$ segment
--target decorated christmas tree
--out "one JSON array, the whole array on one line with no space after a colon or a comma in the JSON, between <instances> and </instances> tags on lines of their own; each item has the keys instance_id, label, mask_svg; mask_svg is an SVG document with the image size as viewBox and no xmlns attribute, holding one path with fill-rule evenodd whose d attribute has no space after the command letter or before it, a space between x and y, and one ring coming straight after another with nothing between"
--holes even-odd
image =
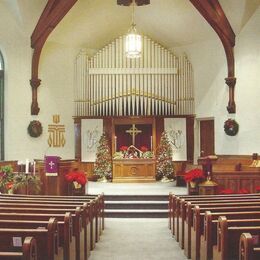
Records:
<instances>
[{"instance_id":1,"label":"decorated christmas tree","mask_svg":"<svg viewBox=\"0 0 260 260\"><path fill-rule=\"evenodd\" d=\"M97 148L95 165L94 166L94 174L99 176L99 178L104 180L108 180L112 179L112 160L110 150L110 148L108 144L108 141L105 134L103 133L100 138L98 147Z\"/></svg>"},{"instance_id":2,"label":"decorated christmas tree","mask_svg":"<svg viewBox=\"0 0 260 260\"><path fill-rule=\"evenodd\" d=\"M166 132L163 132L161 137L159 147L157 148L156 157L156 178L157 180L164 179L173 179L174 173L174 168L172 160L172 149Z\"/></svg>"}]
</instances>

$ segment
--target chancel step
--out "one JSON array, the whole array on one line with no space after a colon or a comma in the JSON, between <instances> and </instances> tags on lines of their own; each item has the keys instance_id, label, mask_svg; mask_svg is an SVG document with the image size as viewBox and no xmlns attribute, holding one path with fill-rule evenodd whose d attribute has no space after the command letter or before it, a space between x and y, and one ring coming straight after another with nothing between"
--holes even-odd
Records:
<instances>
[{"instance_id":1,"label":"chancel step","mask_svg":"<svg viewBox=\"0 0 260 260\"><path fill-rule=\"evenodd\" d=\"M108 201L168 201L169 197L168 195L105 195L105 200Z\"/></svg>"},{"instance_id":2,"label":"chancel step","mask_svg":"<svg viewBox=\"0 0 260 260\"><path fill-rule=\"evenodd\" d=\"M106 201L105 205L105 209L167 209L168 207L168 202L166 201Z\"/></svg>"},{"instance_id":3,"label":"chancel step","mask_svg":"<svg viewBox=\"0 0 260 260\"><path fill-rule=\"evenodd\" d=\"M106 195L105 198L105 217L112 218L168 218L168 195Z\"/></svg>"}]
</instances>

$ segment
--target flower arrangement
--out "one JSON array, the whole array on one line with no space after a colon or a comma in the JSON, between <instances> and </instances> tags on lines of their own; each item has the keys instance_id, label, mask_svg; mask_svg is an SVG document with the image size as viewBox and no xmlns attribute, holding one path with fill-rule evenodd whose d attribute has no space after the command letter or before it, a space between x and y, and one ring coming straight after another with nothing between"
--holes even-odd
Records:
<instances>
[{"instance_id":1,"label":"flower arrangement","mask_svg":"<svg viewBox=\"0 0 260 260\"><path fill-rule=\"evenodd\" d=\"M29 174L21 173L17 173L19 174L15 174L13 178L13 182L12 189L14 193L23 194L23 193L32 194L39 194L39 193L41 189L41 182L39 176Z\"/></svg>"},{"instance_id":2,"label":"flower arrangement","mask_svg":"<svg viewBox=\"0 0 260 260\"><path fill-rule=\"evenodd\" d=\"M196 168L194 169L193 169L187 172L186 173L184 177L184 179L186 182L187 183L194 182L198 183L203 181L204 179L205 181L205 176L203 170L199 169L200 168Z\"/></svg>"},{"instance_id":3,"label":"flower arrangement","mask_svg":"<svg viewBox=\"0 0 260 260\"><path fill-rule=\"evenodd\" d=\"M235 136L237 134L239 129L239 124L235 121L237 120L231 119L230 118L224 122L224 130L227 135L231 136Z\"/></svg>"},{"instance_id":4,"label":"flower arrangement","mask_svg":"<svg viewBox=\"0 0 260 260\"><path fill-rule=\"evenodd\" d=\"M127 152L128 148L128 146L121 146L119 150L122 152Z\"/></svg>"},{"instance_id":5,"label":"flower arrangement","mask_svg":"<svg viewBox=\"0 0 260 260\"><path fill-rule=\"evenodd\" d=\"M148 150L149 149L145 146L141 146L140 149L137 148L133 145L128 146L121 146L118 152L115 152L113 155L113 159L120 159L127 158L125 159L141 158L145 158L145 159L149 158L153 158L154 156L153 152Z\"/></svg>"},{"instance_id":6,"label":"flower arrangement","mask_svg":"<svg viewBox=\"0 0 260 260\"><path fill-rule=\"evenodd\" d=\"M241 188L238 192L238 194L249 194L250 193L248 189L244 188Z\"/></svg>"},{"instance_id":7,"label":"flower arrangement","mask_svg":"<svg viewBox=\"0 0 260 260\"><path fill-rule=\"evenodd\" d=\"M147 152L148 150L149 149L145 146L141 146L140 149L143 153Z\"/></svg>"},{"instance_id":8,"label":"flower arrangement","mask_svg":"<svg viewBox=\"0 0 260 260\"><path fill-rule=\"evenodd\" d=\"M244 188L242 188L236 192L233 190L229 188L227 189L223 189L218 193L223 195L236 194L249 194L250 192L248 189Z\"/></svg>"},{"instance_id":9,"label":"flower arrangement","mask_svg":"<svg viewBox=\"0 0 260 260\"><path fill-rule=\"evenodd\" d=\"M74 171L76 172L71 172L65 175L65 178L68 183L73 183L73 184L76 189L79 189L87 183L87 178L84 172Z\"/></svg>"},{"instance_id":10,"label":"flower arrangement","mask_svg":"<svg viewBox=\"0 0 260 260\"><path fill-rule=\"evenodd\" d=\"M10 165L5 165L7 166L2 166L0 170L0 192L3 193L10 193L12 191L13 185L13 180L14 176L13 169Z\"/></svg>"},{"instance_id":11,"label":"flower arrangement","mask_svg":"<svg viewBox=\"0 0 260 260\"><path fill-rule=\"evenodd\" d=\"M41 135L43 130L42 127L41 122L37 120L32 120L29 124L27 129L28 133L30 136L35 138L40 136Z\"/></svg>"},{"instance_id":12,"label":"flower arrangement","mask_svg":"<svg viewBox=\"0 0 260 260\"><path fill-rule=\"evenodd\" d=\"M220 190L219 194L226 195L231 194L235 194L234 190L227 188L229 189L224 189Z\"/></svg>"}]
</instances>

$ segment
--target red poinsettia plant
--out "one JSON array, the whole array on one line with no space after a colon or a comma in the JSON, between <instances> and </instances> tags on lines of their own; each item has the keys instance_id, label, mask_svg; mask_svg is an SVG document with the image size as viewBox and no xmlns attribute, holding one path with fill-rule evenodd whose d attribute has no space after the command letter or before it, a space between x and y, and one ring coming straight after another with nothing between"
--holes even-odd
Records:
<instances>
[{"instance_id":1,"label":"red poinsettia plant","mask_svg":"<svg viewBox=\"0 0 260 260\"><path fill-rule=\"evenodd\" d=\"M223 189L219 191L219 194L223 195L234 194L235 194L235 191L229 188L225 189Z\"/></svg>"},{"instance_id":2,"label":"red poinsettia plant","mask_svg":"<svg viewBox=\"0 0 260 260\"><path fill-rule=\"evenodd\" d=\"M197 169L193 169L187 172L186 173L184 177L184 180L187 182L185 183L194 182L200 182L204 180L205 178L205 177L204 173L202 169L196 168Z\"/></svg>"},{"instance_id":3,"label":"red poinsettia plant","mask_svg":"<svg viewBox=\"0 0 260 260\"><path fill-rule=\"evenodd\" d=\"M145 146L141 146L140 149L143 153L148 151L148 148Z\"/></svg>"},{"instance_id":4,"label":"red poinsettia plant","mask_svg":"<svg viewBox=\"0 0 260 260\"><path fill-rule=\"evenodd\" d=\"M76 171L74 172L70 172L67 174L65 176L66 181L70 183L74 183L75 185L74 181L75 182L81 186L79 187L78 185L78 189L79 188L82 186L84 186L87 182L87 178L84 172Z\"/></svg>"},{"instance_id":5,"label":"red poinsettia plant","mask_svg":"<svg viewBox=\"0 0 260 260\"><path fill-rule=\"evenodd\" d=\"M120 149L120 151L125 152L128 150L128 146L121 146Z\"/></svg>"}]
</instances>

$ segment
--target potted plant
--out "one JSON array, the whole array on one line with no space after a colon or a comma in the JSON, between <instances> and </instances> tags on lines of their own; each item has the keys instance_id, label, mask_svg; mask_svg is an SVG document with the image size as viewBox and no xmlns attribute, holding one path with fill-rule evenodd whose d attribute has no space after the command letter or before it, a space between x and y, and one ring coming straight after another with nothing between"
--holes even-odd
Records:
<instances>
[{"instance_id":1,"label":"potted plant","mask_svg":"<svg viewBox=\"0 0 260 260\"><path fill-rule=\"evenodd\" d=\"M65 175L65 178L68 183L68 195L84 195L85 193L85 186L87 182L87 178L85 173L84 172L76 171L72 171L74 172L69 172L69 173Z\"/></svg>"},{"instance_id":2,"label":"potted plant","mask_svg":"<svg viewBox=\"0 0 260 260\"><path fill-rule=\"evenodd\" d=\"M12 188L14 193L19 194L39 194L41 190L41 182L39 177L38 176L24 173L18 173L14 175L13 182L13 186Z\"/></svg>"},{"instance_id":3,"label":"potted plant","mask_svg":"<svg viewBox=\"0 0 260 260\"><path fill-rule=\"evenodd\" d=\"M205 176L203 170L198 168L194 168L196 169L193 169L187 172L186 173L184 177L184 180L189 184L191 188L195 188L199 185L198 184L205 180Z\"/></svg>"},{"instance_id":4,"label":"potted plant","mask_svg":"<svg viewBox=\"0 0 260 260\"><path fill-rule=\"evenodd\" d=\"M2 166L0 170L0 193L11 193L13 184L13 175L14 177L13 168L9 165L5 165L7 166Z\"/></svg>"}]
</instances>

